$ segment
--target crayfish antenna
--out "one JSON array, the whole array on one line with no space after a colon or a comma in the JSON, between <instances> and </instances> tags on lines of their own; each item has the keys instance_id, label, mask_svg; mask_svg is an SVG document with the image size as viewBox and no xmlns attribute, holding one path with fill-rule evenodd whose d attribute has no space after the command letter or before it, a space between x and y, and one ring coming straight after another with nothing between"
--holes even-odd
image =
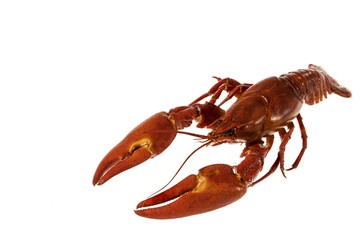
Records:
<instances>
[{"instance_id":1,"label":"crayfish antenna","mask_svg":"<svg viewBox=\"0 0 360 240\"><path fill-rule=\"evenodd\" d=\"M207 141L190 153L178 169L173 176L169 181L168 183L167 183L161 188L149 196L148 198L150 198L155 195L157 194L166 188L175 178L193 154L202 148L209 145L211 142L211 140L207 140ZM207 136L195 134L187 132L178 131L178 133L181 133L193 136L202 137L200 138L207 137Z\"/></svg>"},{"instance_id":2,"label":"crayfish antenna","mask_svg":"<svg viewBox=\"0 0 360 240\"><path fill-rule=\"evenodd\" d=\"M208 136L200 134L193 133L184 131L179 131L179 130L175 132L182 134L196 137L200 139L204 139L208 140L209 139Z\"/></svg>"}]
</instances>

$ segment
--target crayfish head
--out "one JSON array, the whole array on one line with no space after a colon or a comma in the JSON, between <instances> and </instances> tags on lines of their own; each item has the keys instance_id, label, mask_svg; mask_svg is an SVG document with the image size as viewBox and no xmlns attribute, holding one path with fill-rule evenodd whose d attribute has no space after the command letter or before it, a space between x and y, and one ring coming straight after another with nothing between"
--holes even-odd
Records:
<instances>
[{"instance_id":1,"label":"crayfish head","mask_svg":"<svg viewBox=\"0 0 360 240\"><path fill-rule=\"evenodd\" d=\"M236 143L243 142L242 140L238 138L236 133L238 129L236 127L223 131L218 131L218 129L216 128L208 134L207 138L211 141L211 145L215 146L223 143Z\"/></svg>"},{"instance_id":2,"label":"crayfish head","mask_svg":"<svg viewBox=\"0 0 360 240\"><path fill-rule=\"evenodd\" d=\"M208 135L208 139L212 141L212 145L218 145L224 143L241 143L252 142L260 138L261 138L263 122L252 122L243 124L235 125L219 120L218 126L213 129Z\"/></svg>"},{"instance_id":3,"label":"crayfish head","mask_svg":"<svg viewBox=\"0 0 360 240\"><path fill-rule=\"evenodd\" d=\"M262 137L264 125L268 116L268 104L267 100L260 96L255 95L251 95L240 99L233 104L219 119L210 125L208 126L213 129L208 136L215 144L224 142L231 143L248 142L252 142Z\"/></svg>"}]
</instances>

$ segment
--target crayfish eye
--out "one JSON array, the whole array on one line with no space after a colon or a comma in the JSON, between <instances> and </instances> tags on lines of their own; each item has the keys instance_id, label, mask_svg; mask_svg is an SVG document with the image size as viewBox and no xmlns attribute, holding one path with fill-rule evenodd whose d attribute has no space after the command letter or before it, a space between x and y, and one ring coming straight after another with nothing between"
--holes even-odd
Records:
<instances>
[{"instance_id":1,"label":"crayfish eye","mask_svg":"<svg viewBox=\"0 0 360 240\"><path fill-rule=\"evenodd\" d=\"M221 134L222 137L231 137L236 135L236 130L237 129L233 128L231 129L230 129L226 131Z\"/></svg>"}]
</instances>

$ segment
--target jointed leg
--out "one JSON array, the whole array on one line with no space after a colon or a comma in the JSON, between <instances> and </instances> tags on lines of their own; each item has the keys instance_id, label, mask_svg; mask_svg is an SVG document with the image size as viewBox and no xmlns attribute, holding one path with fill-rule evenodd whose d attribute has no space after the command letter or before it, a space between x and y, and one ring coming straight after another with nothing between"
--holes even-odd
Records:
<instances>
[{"instance_id":1,"label":"jointed leg","mask_svg":"<svg viewBox=\"0 0 360 240\"><path fill-rule=\"evenodd\" d=\"M278 132L282 140L279 150L277 159L275 161L268 172L263 176L250 185L253 186L263 180L269 176L274 172L275 172L279 165L283 175L286 177L284 171L284 154L286 145L290 139L293 132L294 126L293 122L287 125L289 129L287 133L284 129L280 129L279 132ZM292 165L292 167L288 169L285 169L288 171L294 169L298 166L307 147L307 136L305 128L300 114L297 115L297 120L300 128L302 140L302 148L297 158Z\"/></svg>"},{"instance_id":2,"label":"jointed leg","mask_svg":"<svg viewBox=\"0 0 360 240\"><path fill-rule=\"evenodd\" d=\"M285 149L287 144L290 139L294 129L294 125L291 121L287 126L288 127L288 131L286 133L285 129L284 132L280 131L279 132L280 135L282 140L280 145L278 155L280 167L280 169L284 177L286 178L284 164L284 157Z\"/></svg>"},{"instance_id":3,"label":"jointed leg","mask_svg":"<svg viewBox=\"0 0 360 240\"><path fill-rule=\"evenodd\" d=\"M213 77L219 81L212 87L210 89L208 92L202 95L196 99L190 104L189 103L190 106L195 104L207 97L212 96L209 102L210 103L215 104L215 103L218 99L223 91L227 91L229 93L228 96L217 106L220 106L230 99L234 96L238 98L242 95L242 93L246 91L253 84L242 84L235 80L230 78L226 78L222 79L217 77Z\"/></svg>"},{"instance_id":4,"label":"jointed leg","mask_svg":"<svg viewBox=\"0 0 360 240\"><path fill-rule=\"evenodd\" d=\"M274 137L275 136L271 135L267 137L266 138L266 144L263 148L262 147L263 151L259 151L258 156L259 157L260 157L262 161L262 166L264 162L264 159L271 148L273 144L274 138ZM266 178L273 173L276 169L278 165L278 163L274 168L275 162L274 164L270 170L263 176L257 180L251 183L249 186L253 186ZM243 153L241 156L245 155L248 151L247 148L245 148ZM251 152L247 154L258 154L255 152ZM262 154L259 152L263 152ZM242 163L239 165L240 166Z\"/></svg>"},{"instance_id":5,"label":"jointed leg","mask_svg":"<svg viewBox=\"0 0 360 240\"><path fill-rule=\"evenodd\" d=\"M300 128L302 140L302 148L297 158L292 165L292 167L288 169L285 169L288 171L297 168L300 162L307 147L307 139L308 137L306 133L305 127L303 123L302 118L300 114L297 115L297 120Z\"/></svg>"},{"instance_id":6,"label":"jointed leg","mask_svg":"<svg viewBox=\"0 0 360 240\"><path fill-rule=\"evenodd\" d=\"M277 159L276 159L271 167L267 173L250 185L253 186L258 183L265 179L273 173L274 173L279 166L280 164L280 168L284 177L286 177L284 173L284 154L286 145L288 142L290 138L294 128L294 126L292 123L288 124L289 131L287 133L283 128L278 131L279 134L282 140L281 144L280 145Z\"/></svg>"}]
</instances>

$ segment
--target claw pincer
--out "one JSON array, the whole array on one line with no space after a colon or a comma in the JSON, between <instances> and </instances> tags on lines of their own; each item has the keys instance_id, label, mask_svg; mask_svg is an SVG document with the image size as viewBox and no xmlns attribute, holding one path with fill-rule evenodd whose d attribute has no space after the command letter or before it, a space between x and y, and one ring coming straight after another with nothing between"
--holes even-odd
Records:
<instances>
[{"instance_id":1,"label":"claw pincer","mask_svg":"<svg viewBox=\"0 0 360 240\"><path fill-rule=\"evenodd\" d=\"M140 202L137 206L136 214L145 217L159 219L166 219L183 217L206 212L225 206L239 199L246 193L247 185L234 170L234 167L224 164L214 164L200 169L198 175L190 175L180 182L171 188L153 197ZM167 204L162 206L155 206L158 204ZM146 208L147 206L151 206L151 208ZM173 200L171 203L167 202Z\"/></svg>"},{"instance_id":2,"label":"claw pincer","mask_svg":"<svg viewBox=\"0 0 360 240\"><path fill-rule=\"evenodd\" d=\"M93 185L101 185L114 176L122 172L138 165L145 161L162 153L173 141L177 134L178 130L190 126L195 118L198 122L198 127L204 127L219 117L224 114L224 110L210 103L206 103L204 104L194 104L193 106L179 107L170 110L169 113L164 112L160 112L150 117L137 126L118 144L103 158L98 167L93 178Z\"/></svg>"},{"instance_id":3,"label":"claw pincer","mask_svg":"<svg viewBox=\"0 0 360 240\"><path fill-rule=\"evenodd\" d=\"M93 180L93 185L101 185L114 176L124 171L140 164L148 159L156 156L164 151L172 142L176 136L176 129L171 120L170 122L167 112L159 112L146 120L140 124L135 128L118 144L106 155L100 163L95 173Z\"/></svg>"}]
</instances>

